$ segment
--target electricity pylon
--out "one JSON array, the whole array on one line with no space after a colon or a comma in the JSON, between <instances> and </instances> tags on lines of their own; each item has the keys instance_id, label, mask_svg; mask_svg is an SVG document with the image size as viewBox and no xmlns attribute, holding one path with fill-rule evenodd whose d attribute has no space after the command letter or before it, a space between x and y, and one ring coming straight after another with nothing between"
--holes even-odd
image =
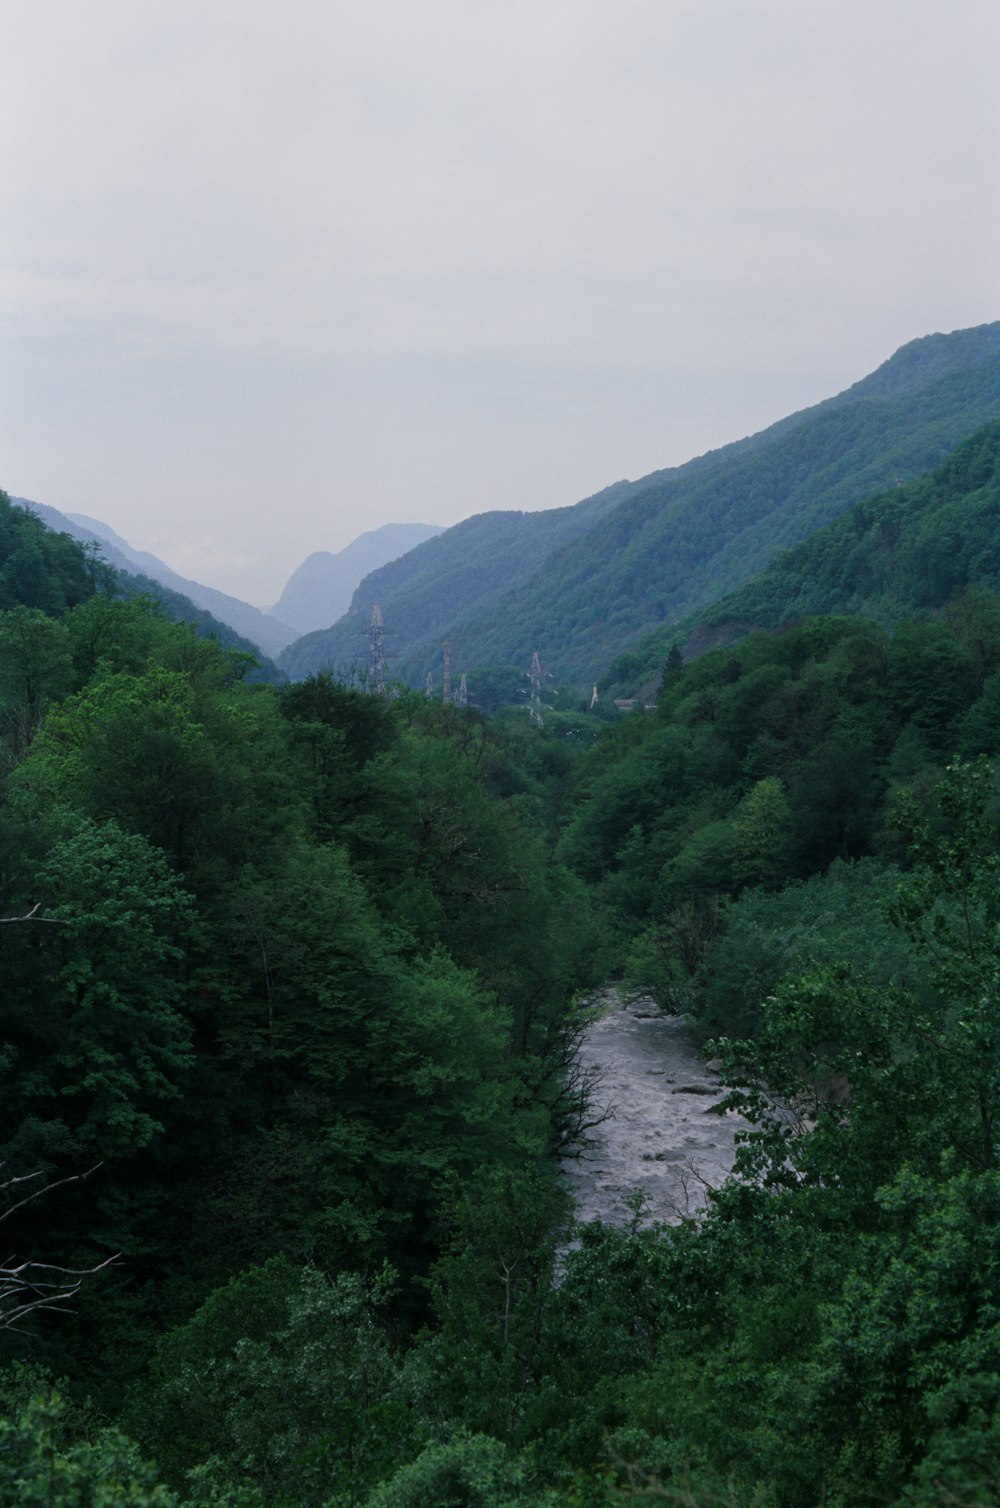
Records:
<instances>
[{"instance_id":1,"label":"electricity pylon","mask_svg":"<svg viewBox=\"0 0 1000 1508\"><path fill-rule=\"evenodd\" d=\"M537 649L533 654L530 673L530 682L531 686L529 715L531 723L539 727L544 726L541 697L542 669Z\"/></svg>"},{"instance_id":2,"label":"electricity pylon","mask_svg":"<svg viewBox=\"0 0 1000 1508\"><path fill-rule=\"evenodd\" d=\"M370 653L370 679L372 694L380 696L385 692L384 674L385 667L384 644L384 626L380 603L376 603L372 605L369 627Z\"/></svg>"}]
</instances>

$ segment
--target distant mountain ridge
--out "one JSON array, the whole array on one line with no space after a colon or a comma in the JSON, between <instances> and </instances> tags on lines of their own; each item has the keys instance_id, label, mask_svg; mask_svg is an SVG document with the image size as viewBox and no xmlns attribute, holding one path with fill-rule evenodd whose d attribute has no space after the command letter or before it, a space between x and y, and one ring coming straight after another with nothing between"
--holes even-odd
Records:
<instances>
[{"instance_id":1,"label":"distant mountain ridge","mask_svg":"<svg viewBox=\"0 0 1000 1508\"><path fill-rule=\"evenodd\" d=\"M417 523L389 523L361 535L339 552L319 551L311 553L290 577L271 613L303 634L329 627L349 610L353 593L361 581L374 570L395 560L426 540L444 532L440 526Z\"/></svg>"},{"instance_id":2,"label":"distant mountain ridge","mask_svg":"<svg viewBox=\"0 0 1000 1508\"><path fill-rule=\"evenodd\" d=\"M585 685L612 672L621 681L641 676L646 659L669 647L671 627L755 577L780 554L867 496L928 474L972 431L1000 416L1000 322L910 341L873 372L834 397L682 466L616 485L574 507L533 514L484 514L468 519L361 582L348 615L330 630L298 640L279 661L290 676L305 675L325 665L346 672L363 651L366 616L373 601L381 603L393 671L415 687L440 663L441 640L451 640L453 670L527 664L535 648L556 678Z\"/></svg>"},{"instance_id":3,"label":"distant mountain ridge","mask_svg":"<svg viewBox=\"0 0 1000 1508\"><path fill-rule=\"evenodd\" d=\"M53 518L44 519L36 509L24 506L0 491L0 607L29 606L57 616L87 600L96 590L124 601L137 596L154 598L165 618L193 626L198 636L215 638L222 647L257 663L242 666L239 673L250 681L279 683L285 679L272 661L247 639L181 594L149 578L114 566L103 556L99 564L89 558L85 544L65 530L52 528Z\"/></svg>"},{"instance_id":4,"label":"distant mountain ridge","mask_svg":"<svg viewBox=\"0 0 1000 1508\"><path fill-rule=\"evenodd\" d=\"M64 513L48 505L13 496L12 502L33 512L51 529L68 534L85 544L96 542L108 564L131 575L139 574L188 599L198 607L232 628L272 659L295 638L295 630L253 606L222 592L181 576L150 552L135 550L109 526L85 515Z\"/></svg>"}]
</instances>

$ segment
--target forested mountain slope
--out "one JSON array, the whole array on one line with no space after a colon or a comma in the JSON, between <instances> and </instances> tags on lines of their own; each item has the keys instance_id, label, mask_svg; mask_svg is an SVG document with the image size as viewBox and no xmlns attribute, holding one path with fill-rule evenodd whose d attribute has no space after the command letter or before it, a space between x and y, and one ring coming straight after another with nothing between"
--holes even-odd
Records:
<instances>
[{"instance_id":1,"label":"forested mountain slope","mask_svg":"<svg viewBox=\"0 0 1000 1508\"><path fill-rule=\"evenodd\" d=\"M654 625L673 623L766 568L774 557L868 495L926 474L975 428L1000 415L1000 323L911 342L875 372L838 396L678 469L620 486L610 502L585 519L573 508L537 554L534 571L519 548L517 578L510 576L500 540L526 538L506 514L468 520L412 554L406 581L382 573L361 583L350 615L328 636L313 636L289 648L281 664L294 676L326 662L345 669L362 649L366 613L372 601L380 600L399 674L416 686L439 661L441 638L451 638L454 664L463 669L526 663L536 648L556 678L587 684ZM542 534L544 515L528 515L523 524ZM488 549L491 559L479 566L476 555Z\"/></svg>"},{"instance_id":2,"label":"forested mountain slope","mask_svg":"<svg viewBox=\"0 0 1000 1508\"><path fill-rule=\"evenodd\" d=\"M929 478L891 489L859 503L800 545L780 556L769 570L701 615L691 643L738 637L754 628L772 627L814 614L859 614L887 623L944 608L953 596L971 586L1000 592L1000 421L971 435ZM649 663L659 658L660 642L644 646Z\"/></svg>"},{"instance_id":3,"label":"forested mountain slope","mask_svg":"<svg viewBox=\"0 0 1000 1508\"><path fill-rule=\"evenodd\" d=\"M328 665L349 673L364 649L371 605L383 603L388 628L387 651L397 661L409 654L414 643L426 637L437 643L456 617L493 598L508 585L530 576L562 543L589 528L592 521L633 490L631 483L619 482L575 506L534 513L495 510L466 519L365 578L354 594L350 613L332 628L307 635L284 650L280 666L294 679Z\"/></svg>"},{"instance_id":4,"label":"forested mountain slope","mask_svg":"<svg viewBox=\"0 0 1000 1508\"><path fill-rule=\"evenodd\" d=\"M143 575L117 570L114 574L114 595L123 600L146 598L171 622L192 625L199 637L215 639L221 647L253 663L247 674L248 681L280 684L286 679L273 660L262 652L256 643L244 636L181 593Z\"/></svg>"},{"instance_id":5,"label":"forested mountain slope","mask_svg":"<svg viewBox=\"0 0 1000 1508\"><path fill-rule=\"evenodd\" d=\"M89 598L94 592L95 562L66 533L53 533L30 512L14 505L6 493L0 491L0 612L21 606L52 615L61 613Z\"/></svg>"},{"instance_id":6,"label":"forested mountain slope","mask_svg":"<svg viewBox=\"0 0 1000 1508\"><path fill-rule=\"evenodd\" d=\"M243 672L253 681L279 682L285 678L256 645L182 595L147 577L114 567L100 551L99 555L66 531L56 532L35 507L26 507L0 490L0 611L19 607L56 617L89 599L97 590L117 600L147 599L166 620L192 625L199 637L215 639L222 648L242 657ZM37 624L31 634L38 636Z\"/></svg>"},{"instance_id":7,"label":"forested mountain slope","mask_svg":"<svg viewBox=\"0 0 1000 1508\"><path fill-rule=\"evenodd\" d=\"M274 1320L288 1290L307 1300L299 1316L362 1406L385 1396L376 1328L358 1381L348 1333L367 1308L364 1280L377 1272L387 1301L398 1290L400 1338L428 1311L428 1272L453 1239L458 1195L487 1198L492 1179L509 1188L519 1218L545 1222L561 1205L548 1163L582 1110L565 1073L579 1019L577 991L595 979L594 921L584 888L551 859L532 766L568 755L416 697L387 700L352 692L324 677L283 689L247 684L240 662L143 601L116 600L111 573L0 494L0 1137L0 1219L17 1205L16 1247L79 1273L121 1253L32 1353L28 1376L14 1323L19 1282L0 1266L0 1502L25 1501L26 1462L9 1432L10 1387L37 1394L49 1367L102 1391L100 1410L120 1416L126 1388L156 1363L164 1328L186 1320L252 1266L272 1264L258 1295ZM218 1503L360 1503L376 1478L318 1354L305 1364L319 1383L320 1450L304 1417L268 1428L290 1460L262 1495L241 1471ZM191 1451L183 1436L223 1413L195 1381L185 1403L162 1394L134 1425L182 1478L216 1449ZM391 1407L382 1426L392 1465L411 1426ZM6 1179L61 1183L56 1200L30 1201ZM255 1327L256 1296L236 1296L237 1328ZM298 1414L298 1385L264 1364ZM60 1502L98 1501L68 1486ZM137 1491L120 1501L147 1508Z\"/></svg>"},{"instance_id":8,"label":"forested mountain slope","mask_svg":"<svg viewBox=\"0 0 1000 1508\"><path fill-rule=\"evenodd\" d=\"M244 640L267 655L274 656L294 638L294 629L255 607L218 590L181 576L150 552L135 550L107 524L81 515L67 515L52 507L15 496L12 501L18 506L31 511L50 529L70 536L85 545L96 544L105 560L117 570L154 581L174 595L189 599L197 608L230 627Z\"/></svg>"},{"instance_id":9,"label":"forested mountain slope","mask_svg":"<svg viewBox=\"0 0 1000 1508\"><path fill-rule=\"evenodd\" d=\"M537 647L546 666L559 679L584 682L601 676L615 656L633 645L650 624L671 623L763 570L780 550L798 542L858 501L887 486L925 474L977 426L1000 415L1000 353L974 366L892 396L850 397L781 429L771 441L720 459L715 466L642 489L597 522L587 534L551 556L542 572L453 627L452 636L470 665L523 660ZM434 649L422 645L414 660L417 675Z\"/></svg>"}]
</instances>

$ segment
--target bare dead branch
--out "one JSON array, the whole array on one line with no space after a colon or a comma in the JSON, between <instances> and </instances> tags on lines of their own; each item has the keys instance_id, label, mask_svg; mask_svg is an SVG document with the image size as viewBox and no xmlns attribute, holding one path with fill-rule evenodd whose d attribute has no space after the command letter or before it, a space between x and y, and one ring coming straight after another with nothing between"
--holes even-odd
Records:
<instances>
[{"instance_id":1,"label":"bare dead branch","mask_svg":"<svg viewBox=\"0 0 1000 1508\"><path fill-rule=\"evenodd\" d=\"M38 914L41 909L41 902L34 905L29 911L19 916L8 916L0 917L0 924L16 924L34 922L55 925L70 925L66 919L48 917Z\"/></svg>"},{"instance_id":2,"label":"bare dead branch","mask_svg":"<svg viewBox=\"0 0 1000 1508\"><path fill-rule=\"evenodd\" d=\"M29 1315L41 1311L71 1313L67 1306L77 1295L84 1279L117 1262L121 1258L119 1252L86 1269L69 1269L50 1264L27 1261L14 1266L0 1266L0 1331L11 1330ZM47 1281L39 1275L44 1272L53 1272L75 1280L68 1283Z\"/></svg>"},{"instance_id":3,"label":"bare dead branch","mask_svg":"<svg viewBox=\"0 0 1000 1508\"><path fill-rule=\"evenodd\" d=\"M0 1224L17 1211L52 1190L68 1184L87 1179L104 1164L98 1163L81 1174L68 1176L35 1190L0 1214ZM0 1184L0 1195L18 1184L30 1181L43 1175L40 1172L13 1177Z\"/></svg>"},{"instance_id":4,"label":"bare dead branch","mask_svg":"<svg viewBox=\"0 0 1000 1508\"><path fill-rule=\"evenodd\" d=\"M18 1262L13 1255L0 1265L0 1331L11 1330L29 1315L42 1310L64 1313L72 1312L65 1307L77 1294L83 1280L120 1260L119 1252L84 1269L73 1269L59 1264L29 1260ZM50 1191L88 1178L102 1164L97 1164L86 1172L61 1179L34 1189L0 1214L0 1223ZM0 1183L0 1195L43 1176L40 1171L32 1174L13 1176Z\"/></svg>"}]
</instances>

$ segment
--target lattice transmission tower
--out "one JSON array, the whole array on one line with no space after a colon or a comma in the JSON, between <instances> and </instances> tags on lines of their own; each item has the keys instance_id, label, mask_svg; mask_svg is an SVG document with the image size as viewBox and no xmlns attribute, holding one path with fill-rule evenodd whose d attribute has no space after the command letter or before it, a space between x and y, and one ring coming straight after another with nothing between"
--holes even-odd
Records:
<instances>
[{"instance_id":1,"label":"lattice transmission tower","mask_svg":"<svg viewBox=\"0 0 1000 1508\"><path fill-rule=\"evenodd\" d=\"M529 715L531 723L539 727L544 725L542 710L541 690L543 673L539 656L537 649L533 654L530 673L530 694Z\"/></svg>"},{"instance_id":2,"label":"lattice transmission tower","mask_svg":"<svg viewBox=\"0 0 1000 1508\"><path fill-rule=\"evenodd\" d=\"M384 694L385 683L384 625L380 603L376 603L372 605L369 627L369 661L370 683L372 694L380 696Z\"/></svg>"},{"instance_id":3,"label":"lattice transmission tower","mask_svg":"<svg viewBox=\"0 0 1000 1508\"><path fill-rule=\"evenodd\" d=\"M467 707L468 703L467 680L467 674L462 672L460 680L459 688L454 700L456 706L463 708Z\"/></svg>"}]
</instances>

